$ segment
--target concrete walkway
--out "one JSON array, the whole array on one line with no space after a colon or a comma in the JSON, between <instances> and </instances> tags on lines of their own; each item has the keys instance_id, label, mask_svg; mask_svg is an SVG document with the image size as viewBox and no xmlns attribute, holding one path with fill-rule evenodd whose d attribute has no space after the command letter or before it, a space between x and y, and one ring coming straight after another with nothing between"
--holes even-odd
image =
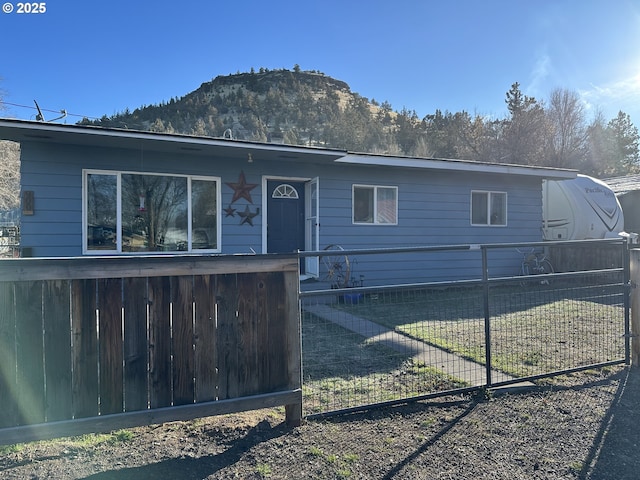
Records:
<instances>
[{"instance_id":1,"label":"concrete walkway","mask_svg":"<svg viewBox=\"0 0 640 480\"><path fill-rule=\"evenodd\" d=\"M368 320L334 308L326 304L313 304L311 305L304 305L303 309L321 318L334 323L348 330L356 333L364 337L371 342L380 343L396 351L410 355L416 360L427 366L436 368L451 376L464 381L471 386L486 385L486 369L484 365L468 360L439 348L388 329L374 322ZM515 378L498 371L491 370L491 383L496 383L514 380Z\"/></svg>"}]
</instances>

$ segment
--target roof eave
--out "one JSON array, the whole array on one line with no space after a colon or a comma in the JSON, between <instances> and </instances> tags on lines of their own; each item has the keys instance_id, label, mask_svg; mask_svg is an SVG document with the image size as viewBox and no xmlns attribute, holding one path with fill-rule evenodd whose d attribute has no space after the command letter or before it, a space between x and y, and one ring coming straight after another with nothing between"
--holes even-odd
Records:
<instances>
[{"instance_id":1,"label":"roof eave","mask_svg":"<svg viewBox=\"0 0 640 480\"><path fill-rule=\"evenodd\" d=\"M22 142L28 141L39 142L66 143L81 145L105 145L128 148L139 147L161 151L166 148L198 155L205 155L213 153L231 158L240 158L250 152L255 160L304 160L330 162L347 165L359 165L482 173L531 176L552 179L568 179L575 178L578 172L574 170L521 165L501 164L462 160L434 159L378 155L348 152L344 150L314 147L264 143L177 134L106 128L101 127L70 125L10 119L0 119L0 139Z\"/></svg>"},{"instance_id":2,"label":"roof eave","mask_svg":"<svg viewBox=\"0 0 640 480\"><path fill-rule=\"evenodd\" d=\"M452 171L460 171L478 173L488 173L531 176L553 179L569 179L576 178L578 171L569 169L560 169L545 167L505 164L498 164L472 161L399 157L377 156L362 154L355 154L351 153L335 160L336 163L346 164L380 166L390 166L394 167Z\"/></svg>"},{"instance_id":3,"label":"roof eave","mask_svg":"<svg viewBox=\"0 0 640 480\"><path fill-rule=\"evenodd\" d=\"M212 149L269 154L273 155L277 153L280 158L310 156L332 160L345 155L347 151L335 149L254 142L238 140L164 133L105 128L99 127L57 124L22 120L0 119L0 139L21 142L29 141L38 142L67 143L83 145L108 143L116 147L133 142L153 147L157 150L161 150L163 145L170 145L195 154L199 152L205 153Z\"/></svg>"}]
</instances>

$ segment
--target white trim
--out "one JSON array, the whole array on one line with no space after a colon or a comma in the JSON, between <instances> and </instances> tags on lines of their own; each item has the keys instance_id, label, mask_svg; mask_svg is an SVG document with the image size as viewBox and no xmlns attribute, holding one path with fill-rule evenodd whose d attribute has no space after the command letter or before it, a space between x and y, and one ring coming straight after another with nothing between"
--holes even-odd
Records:
<instances>
[{"instance_id":1,"label":"white trim","mask_svg":"<svg viewBox=\"0 0 640 480\"><path fill-rule=\"evenodd\" d=\"M320 184L319 177L316 177L305 183L305 250L310 251L319 250L320 238ZM319 278L319 257L305 257L305 277L312 278ZM314 200L312 188L315 186L315 212L313 209ZM315 245L313 241L315 238Z\"/></svg>"}]
</instances>

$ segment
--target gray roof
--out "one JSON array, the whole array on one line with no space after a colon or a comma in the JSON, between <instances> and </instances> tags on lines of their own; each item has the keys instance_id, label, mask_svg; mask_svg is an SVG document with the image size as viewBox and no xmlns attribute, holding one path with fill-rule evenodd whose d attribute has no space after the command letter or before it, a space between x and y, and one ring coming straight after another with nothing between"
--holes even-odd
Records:
<instances>
[{"instance_id":1,"label":"gray roof","mask_svg":"<svg viewBox=\"0 0 640 480\"><path fill-rule=\"evenodd\" d=\"M620 196L633 191L640 190L640 175L627 175L625 176L615 177L602 180L613 190L616 195Z\"/></svg>"}]
</instances>

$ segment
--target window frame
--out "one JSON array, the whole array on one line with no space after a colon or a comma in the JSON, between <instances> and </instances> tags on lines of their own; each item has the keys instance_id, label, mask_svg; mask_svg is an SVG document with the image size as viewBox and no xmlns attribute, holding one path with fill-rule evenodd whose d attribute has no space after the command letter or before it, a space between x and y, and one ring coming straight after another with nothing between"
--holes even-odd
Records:
<instances>
[{"instance_id":1,"label":"window frame","mask_svg":"<svg viewBox=\"0 0 640 480\"><path fill-rule=\"evenodd\" d=\"M135 256L165 254L169 255L182 254L195 254L222 253L222 212L221 177L213 176L191 175L170 173L93 169L82 169L82 255L131 255ZM152 250L138 251L123 251L122 238L123 218L122 195L122 175L161 176L175 178L185 178L187 182L186 198L187 202L187 236L188 246L187 250L156 251ZM116 235L115 249L89 249L88 220L88 206L89 196L88 180L91 175L99 175L112 176L116 178ZM216 214L216 248L206 249L193 249L193 241L192 180L201 181L215 182L216 193Z\"/></svg>"},{"instance_id":2,"label":"window frame","mask_svg":"<svg viewBox=\"0 0 640 480\"><path fill-rule=\"evenodd\" d=\"M505 191L483 190L472 190L470 196L470 222L471 226L490 227L506 227L508 224L508 193ZM485 223L474 223L474 194L486 194L486 202L484 207L486 210L486 217L487 219ZM492 197L497 196L495 195L503 196L504 200L504 223L492 223L491 220L493 206Z\"/></svg>"},{"instance_id":3,"label":"window frame","mask_svg":"<svg viewBox=\"0 0 640 480\"><path fill-rule=\"evenodd\" d=\"M352 224L357 225L394 226L398 225L398 206L399 202L398 195L398 186L382 185L352 184L352 194L351 198L352 202L351 215ZM369 189L373 190L373 203L372 222L355 221L355 192L356 188ZM394 222L380 222L378 219L378 193L380 189L386 189L394 191L394 209L393 213L394 217Z\"/></svg>"}]
</instances>

